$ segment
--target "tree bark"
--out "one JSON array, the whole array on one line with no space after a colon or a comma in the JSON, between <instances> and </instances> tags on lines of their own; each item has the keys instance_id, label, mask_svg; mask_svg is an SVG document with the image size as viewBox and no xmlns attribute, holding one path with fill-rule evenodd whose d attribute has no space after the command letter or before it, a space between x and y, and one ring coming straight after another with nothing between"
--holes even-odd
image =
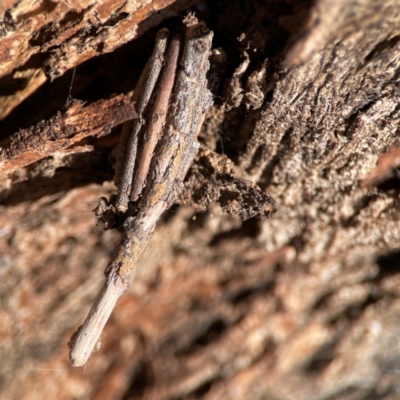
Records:
<instances>
[{"instance_id":1,"label":"tree bark","mask_svg":"<svg viewBox=\"0 0 400 400\"><path fill-rule=\"evenodd\" d=\"M400 3L395 0L307 0L160 1L21 1L1 2L2 24L0 31L1 200L0 227L0 393L7 399L258 399L396 399L398 394L400 315L400 213L400 139L398 129L400 121ZM214 47L223 47L229 57L216 103L206 117L199 139L203 147L187 176L180 202L160 220L130 291L121 298L85 371L69 366L67 341L82 322L104 281L104 271L120 239L120 233L98 227L92 214L99 197L117 193L112 181L113 150L119 139L122 122L134 115L124 96L132 91L151 50L157 25L176 29L188 7L214 31ZM272 219L260 220L256 200L260 190L272 198L277 211Z\"/></svg>"}]
</instances>

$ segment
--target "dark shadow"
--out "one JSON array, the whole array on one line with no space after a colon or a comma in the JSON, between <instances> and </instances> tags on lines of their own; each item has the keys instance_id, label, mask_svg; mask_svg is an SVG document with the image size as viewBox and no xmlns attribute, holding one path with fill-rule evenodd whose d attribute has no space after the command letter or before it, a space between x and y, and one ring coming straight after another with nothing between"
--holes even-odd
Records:
<instances>
[{"instance_id":1,"label":"dark shadow","mask_svg":"<svg viewBox=\"0 0 400 400\"><path fill-rule=\"evenodd\" d=\"M336 348L338 343L338 339L325 344L319 349L315 352L311 359L304 367L305 372L310 374L321 373L333 360L336 354Z\"/></svg>"},{"instance_id":2,"label":"dark shadow","mask_svg":"<svg viewBox=\"0 0 400 400\"><path fill-rule=\"evenodd\" d=\"M395 194L400 192L400 179L397 177L393 177L388 179L377 185L377 189L382 192L386 192Z\"/></svg>"},{"instance_id":3,"label":"dark shadow","mask_svg":"<svg viewBox=\"0 0 400 400\"><path fill-rule=\"evenodd\" d=\"M377 266L378 264L380 270L378 276L374 279L379 281L386 277L398 274L400 273L400 250L395 250L378 256L376 260Z\"/></svg>"},{"instance_id":4,"label":"dark shadow","mask_svg":"<svg viewBox=\"0 0 400 400\"><path fill-rule=\"evenodd\" d=\"M72 155L76 166L82 165L76 168L61 168L57 169L52 177L37 176L25 181L14 183L10 189L4 190L0 195L0 205L15 205L27 201L34 201L42 197L68 191L77 187L82 187L92 183L96 183L100 184L113 179L113 171L111 167L107 162L107 158L106 154L97 154L97 163L88 164L88 153Z\"/></svg>"},{"instance_id":5,"label":"dark shadow","mask_svg":"<svg viewBox=\"0 0 400 400\"><path fill-rule=\"evenodd\" d=\"M258 219L252 218L243 222L239 228L235 229L215 235L210 243L210 247L217 246L222 242L226 240L231 241L237 239L245 238L249 237L252 238L256 238L259 234L259 230L260 228Z\"/></svg>"},{"instance_id":6,"label":"dark shadow","mask_svg":"<svg viewBox=\"0 0 400 400\"><path fill-rule=\"evenodd\" d=\"M230 302L235 305L245 304L252 300L256 297L270 295L273 291L275 287L275 283L271 281L261 281L258 285L247 287L242 287L230 298Z\"/></svg>"},{"instance_id":7,"label":"dark shadow","mask_svg":"<svg viewBox=\"0 0 400 400\"><path fill-rule=\"evenodd\" d=\"M144 395L147 388L154 385L155 380L150 361L144 360L138 364L137 368L134 374L133 373L132 381L130 385L122 399L123 400L136 400L142 399Z\"/></svg>"}]
</instances>

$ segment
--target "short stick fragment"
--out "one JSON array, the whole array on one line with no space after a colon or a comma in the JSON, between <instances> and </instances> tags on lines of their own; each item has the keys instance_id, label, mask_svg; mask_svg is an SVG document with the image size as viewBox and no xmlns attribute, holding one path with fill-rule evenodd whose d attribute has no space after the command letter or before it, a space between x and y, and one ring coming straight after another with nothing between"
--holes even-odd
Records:
<instances>
[{"instance_id":1,"label":"short stick fragment","mask_svg":"<svg viewBox=\"0 0 400 400\"><path fill-rule=\"evenodd\" d=\"M96 334L99 332L101 333L119 297L123 294L126 289L126 285L123 285L122 281L117 281L103 287L98 296L85 322L80 329L76 332L75 336L72 340L73 342L70 354L70 359L73 366L77 367L85 364L99 339L100 335Z\"/></svg>"}]
</instances>

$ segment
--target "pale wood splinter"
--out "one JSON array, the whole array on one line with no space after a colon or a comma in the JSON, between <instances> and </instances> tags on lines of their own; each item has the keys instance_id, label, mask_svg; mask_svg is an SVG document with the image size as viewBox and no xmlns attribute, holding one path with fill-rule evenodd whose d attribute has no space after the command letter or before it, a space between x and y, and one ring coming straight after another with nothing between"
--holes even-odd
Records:
<instances>
[{"instance_id":1,"label":"pale wood splinter","mask_svg":"<svg viewBox=\"0 0 400 400\"><path fill-rule=\"evenodd\" d=\"M128 289L134 278L140 260L152 235L157 221L163 212L173 204L182 187L182 182L199 148L197 136L204 117L212 103L212 97L207 88L207 72L209 68L209 58L213 33L202 22L189 26L186 30L183 50L167 113L162 136L159 130L150 126L155 126L157 121L149 123L149 131L154 129L156 142L159 138L153 157L145 161L140 159L138 166L150 164L144 188L135 193L143 192L137 207L138 211L136 217L127 217L124 226L124 234L119 247L105 272L107 280L84 323L71 338L70 360L73 366L82 366L88 360L119 297ZM161 80L157 100L162 110L168 100L169 94L161 95L175 79L168 63L163 74L166 78ZM173 38L170 53L172 66L179 51L179 40ZM153 144L150 144L141 154L152 155ZM151 113L148 118L152 118Z\"/></svg>"}]
</instances>

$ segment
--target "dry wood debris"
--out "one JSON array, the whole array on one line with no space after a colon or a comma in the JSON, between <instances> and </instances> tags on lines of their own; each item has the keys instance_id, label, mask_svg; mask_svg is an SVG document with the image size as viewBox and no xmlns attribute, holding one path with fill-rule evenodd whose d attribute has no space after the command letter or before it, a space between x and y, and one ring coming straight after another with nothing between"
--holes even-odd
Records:
<instances>
[{"instance_id":1,"label":"dry wood debris","mask_svg":"<svg viewBox=\"0 0 400 400\"><path fill-rule=\"evenodd\" d=\"M122 94L106 100L101 100L85 107L83 101L73 100L66 104L66 111L60 112L48 121L42 121L33 127L20 130L8 139L0 143L0 173L5 174L10 173L19 168L26 166L51 155L57 151L72 147L87 137L101 137L110 133L112 128L137 117L133 104Z\"/></svg>"},{"instance_id":2,"label":"dry wood debris","mask_svg":"<svg viewBox=\"0 0 400 400\"><path fill-rule=\"evenodd\" d=\"M68 70L95 56L111 52L123 44L137 37L150 28L158 24L162 19L175 15L181 10L195 4L197 0L149 0L145 1L97 0L48 1L44 0L33 2L24 0L15 2L8 9L4 8L0 22L0 77L8 77L3 84L10 87L15 86L10 95L4 94L0 96L0 119L4 118L19 104L34 92L48 79L52 80L62 75Z\"/></svg>"}]
</instances>

